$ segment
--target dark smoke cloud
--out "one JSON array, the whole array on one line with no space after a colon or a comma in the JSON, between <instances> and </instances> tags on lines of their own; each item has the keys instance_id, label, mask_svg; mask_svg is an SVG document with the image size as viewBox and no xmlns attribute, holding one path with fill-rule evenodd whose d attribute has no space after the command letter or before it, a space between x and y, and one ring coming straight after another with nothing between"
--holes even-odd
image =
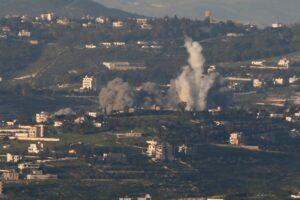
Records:
<instances>
[{"instance_id":1,"label":"dark smoke cloud","mask_svg":"<svg viewBox=\"0 0 300 200\"><path fill-rule=\"evenodd\" d=\"M168 109L183 109L189 111L202 111L207 109L207 108L219 106L228 106L231 102L232 94L227 87L227 84L219 74L215 73L206 73L204 66L205 60L202 54L202 46L198 43L193 41L189 38L186 37L185 46L189 54L188 66L183 67L182 73L175 79L171 80L170 84L171 86L164 96L162 92L157 84L150 82L143 83L138 91L137 91L126 82L119 78L117 78L109 82L101 91L99 97L99 101L102 108L109 114L113 111L117 111L132 107L149 107L156 105Z\"/></svg>"},{"instance_id":2,"label":"dark smoke cloud","mask_svg":"<svg viewBox=\"0 0 300 200\"><path fill-rule=\"evenodd\" d=\"M107 86L102 89L99 95L99 101L101 106L105 111L108 115L112 113L112 111L117 111L124 110L124 109L132 107L134 103L134 93L131 86L126 82L119 78L116 78L108 83Z\"/></svg>"}]
</instances>

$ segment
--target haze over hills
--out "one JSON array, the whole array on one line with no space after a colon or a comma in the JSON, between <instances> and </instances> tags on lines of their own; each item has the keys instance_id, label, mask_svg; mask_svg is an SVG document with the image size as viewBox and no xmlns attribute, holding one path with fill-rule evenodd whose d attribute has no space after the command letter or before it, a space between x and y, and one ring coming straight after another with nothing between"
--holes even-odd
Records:
<instances>
[{"instance_id":1,"label":"haze over hills","mask_svg":"<svg viewBox=\"0 0 300 200\"><path fill-rule=\"evenodd\" d=\"M60 16L73 17L80 17L86 15L98 16L98 15L110 17L121 17L119 18L135 16L134 15L117 9L108 8L98 3L94 2L90 0L0 0L0 16L4 16L10 14L16 14L37 15L46 12L54 12Z\"/></svg>"},{"instance_id":2,"label":"haze over hills","mask_svg":"<svg viewBox=\"0 0 300 200\"><path fill-rule=\"evenodd\" d=\"M268 25L278 20L284 23L295 23L300 22L300 14L299 10L300 6L300 1L298 0L241 0L180 0L94 0L101 3L106 6L112 7L149 16L157 16L162 17L167 15L170 16L178 15L176 16L198 18L203 16L204 10L212 10L215 16L220 19L228 19L237 20L246 23L253 23L261 25Z\"/></svg>"}]
</instances>

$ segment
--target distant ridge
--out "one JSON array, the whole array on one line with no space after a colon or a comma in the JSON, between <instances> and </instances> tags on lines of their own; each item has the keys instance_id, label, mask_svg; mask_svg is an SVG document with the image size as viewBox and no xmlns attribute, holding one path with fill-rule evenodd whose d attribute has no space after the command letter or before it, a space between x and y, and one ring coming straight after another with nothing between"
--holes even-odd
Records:
<instances>
[{"instance_id":1,"label":"distant ridge","mask_svg":"<svg viewBox=\"0 0 300 200\"><path fill-rule=\"evenodd\" d=\"M211 10L216 18L224 20L230 19L239 21L245 23L253 23L264 26L273 23L277 21L289 24L296 23L300 23L300 0L93 0L103 4L103 5L120 9L130 12L134 12L148 16L164 17L165 16L172 16L176 15L180 17L202 18L205 10Z\"/></svg>"},{"instance_id":2,"label":"distant ridge","mask_svg":"<svg viewBox=\"0 0 300 200\"><path fill-rule=\"evenodd\" d=\"M23 15L35 16L47 12L53 12L60 16L63 16L72 18L76 18L81 17L85 15L96 16L101 16L121 18L132 17L137 16L135 15L118 9L108 8L104 6L99 3L94 2L90 0L0 0L0 16L11 15L15 14L19 15Z\"/></svg>"}]
</instances>

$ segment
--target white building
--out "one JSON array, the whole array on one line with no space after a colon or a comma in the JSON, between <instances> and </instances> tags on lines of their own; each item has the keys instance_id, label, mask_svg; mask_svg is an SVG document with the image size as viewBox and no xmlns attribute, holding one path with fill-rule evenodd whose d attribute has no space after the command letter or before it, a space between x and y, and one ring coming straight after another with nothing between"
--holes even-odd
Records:
<instances>
[{"instance_id":1,"label":"white building","mask_svg":"<svg viewBox=\"0 0 300 200\"><path fill-rule=\"evenodd\" d=\"M31 32L28 31L23 29L24 30L19 31L18 36L21 37L31 37Z\"/></svg>"},{"instance_id":2,"label":"white building","mask_svg":"<svg viewBox=\"0 0 300 200\"><path fill-rule=\"evenodd\" d=\"M50 22L51 21L54 19L55 15L54 13L45 13L40 15L41 20L46 20Z\"/></svg>"},{"instance_id":3,"label":"white building","mask_svg":"<svg viewBox=\"0 0 300 200\"><path fill-rule=\"evenodd\" d=\"M147 68L143 66L140 64L132 65L128 62L103 62L103 65L110 70L115 71L121 71L138 70L144 70Z\"/></svg>"},{"instance_id":4,"label":"white building","mask_svg":"<svg viewBox=\"0 0 300 200\"><path fill-rule=\"evenodd\" d=\"M17 155L13 155L9 153L7 153L6 156L6 160L8 163L13 162L11 163L16 163L20 161L22 158L21 156Z\"/></svg>"},{"instance_id":5,"label":"white building","mask_svg":"<svg viewBox=\"0 0 300 200\"><path fill-rule=\"evenodd\" d=\"M264 63L267 61L263 60L255 60L251 62L252 65L257 66L264 66Z\"/></svg>"},{"instance_id":6,"label":"white building","mask_svg":"<svg viewBox=\"0 0 300 200\"><path fill-rule=\"evenodd\" d=\"M51 115L47 112L41 111L43 112L37 113L36 114L36 123L43 123L47 122L50 116Z\"/></svg>"},{"instance_id":7,"label":"white building","mask_svg":"<svg viewBox=\"0 0 300 200\"><path fill-rule=\"evenodd\" d=\"M63 121L59 121L57 120L55 121L54 122L54 127L61 127L63 125Z\"/></svg>"},{"instance_id":8,"label":"white building","mask_svg":"<svg viewBox=\"0 0 300 200\"><path fill-rule=\"evenodd\" d=\"M278 66L289 68L290 64L290 60L284 57L285 58L280 59L278 62Z\"/></svg>"},{"instance_id":9,"label":"white building","mask_svg":"<svg viewBox=\"0 0 300 200\"><path fill-rule=\"evenodd\" d=\"M126 43L124 42L113 42L113 45L116 46L124 46L122 47L126 46Z\"/></svg>"},{"instance_id":10,"label":"white building","mask_svg":"<svg viewBox=\"0 0 300 200\"><path fill-rule=\"evenodd\" d=\"M77 118L73 121L75 122L73 123L80 124L84 123L85 119L85 117L83 116L81 116Z\"/></svg>"},{"instance_id":11,"label":"white building","mask_svg":"<svg viewBox=\"0 0 300 200\"><path fill-rule=\"evenodd\" d=\"M253 82L253 87L256 88L262 88L262 87L264 84L264 82L258 79L254 79Z\"/></svg>"},{"instance_id":12,"label":"white building","mask_svg":"<svg viewBox=\"0 0 300 200\"><path fill-rule=\"evenodd\" d=\"M108 21L108 18L104 17L97 17L95 20L96 23L103 24Z\"/></svg>"},{"instance_id":13,"label":"white building","mask_svg":"<svg viewBox=\"0 0 300 200\"><path fill-rule=\"evenodd\" d=\"M18 139L23 138L42 138L44 137L45 129L44 125L39 125L29 126L19 125L18 127L0 128L0 138L6 137L13 137Z\"/></svg>"},{"instance_id":14,"label":"white building","mask_svg":"<svg viewBox=\"0 0 300 200\"><path fill-rule=\"evenodd\" d=\"M146 194L140 197L133 197L135 198L131 197L120 197L119 200L151 200L152 199L150 194Z\"/></svg>"},{"instance_id":15,"label":"white building","mask_svg":"<svg viewBox=\"0 0 300 200\"><path fill-rule=\"evenodd\" d=\"M276 22L278 23L274 23L270 26L274 29L276 29L284 27L283 26L283 24Z\"/></svg>"},{"instance_id":16,"label":"white building","mask_svg":"<svg viewBox=\"0 0 300 200\"><path fill-rule=\"evenodd\" d=\"M60 25L64 25L65 26L69 24L71 22L67 19L65 18L63 19L57 19L56 23Z\"/></svg>"},{"instance_id":17,"label":"white building","mask_svg":"<svg viewBox=\"0 0 300 200\"><path fill-rule=\"evenodd\" d=\"M95 84L94 83L95 81L93 76L90 77L86 75L83 79L82 82L82 87L79 89L86 90L91 90L95 88Z\"/></svg>"},{"instance_id":18,"label":"white building","mask_svg":"<svg viewBox=\"0 0 300 200\"><path fill-rule=\"evenodd\" d=\"M300 192L299 192L296 194L291 195L291 198L294 199L300 199Z\"/></svg>"},{"instance_id":19,"label":"white building","mask_svg":"<svg viewBox=\"0 0 300 200\"><path fill-rule=\"evenodd\" d=\"M30 145L27 150L29 154L30 153L33 154L37 154L41 152L41 150L42 152L44 147L43 143L37 142L39 143L30 144Z\"/></svg>"},{"instance_id":20,"label":"white building","mask_svg":"<svg viewBox=\"0 0 300 200\"><path fill-rule=\"evenodd\" d=\"M124 24L122 21L114 21L112 24L113 27L116 28L121 28L125 25Z\"/></svg>"},{"instance_id":21,"label":"white building","mask_svg":"<svg viewBox=\"0 0 300 200\"><path fill-rule=\"evenodd\" d=\"M11 120L13 121L7 121L6 124L8 126L14 126L16 124L16 120Z\"/></svg>"},{"instance_id":22,"label":"white building","mask_svg":"<svg viewBox=\"0 0 300 200\"><path fill-rule=\"evenodd\" d=\"M283 85L284 83L284 79L282 78L274 78L273 80L273 84L276 85Z\"/></svg>"},{"instance_id":23,"label":"white building","mask_svg":"<svg viewBox=\"0 0 300 200\"><path fill-rule=\"evenodd\" d=\"M96 118L97 116L97 112L88 112L87 115L91 117Z\"/></svg>"},{"instance_id":24,"label":"white building","mask_svg":"<svg viewBox=\"0 0 300 200\"><path fill-rule=\"evenodd\" d=\"M299 78L295 76L293 76L289 78L289 83L292 84L293 84L299 81Z\"/></svg>"},{"instance_id":25,"label":"white building","mask_svg":"<svg viewBox=\"0 0 300 200\"><path fill-rule=\"evenodd\" d=\"M100 122L93 122L93 125L97 128L101 128L102 127L102 123Z\"/></svg>"},{"instance_id":26,"label":"white building","mask_svg":"<svg viewBox=\"0 0 300 200\"><path fill-rule=\"evenodd\" d=\"M146 18L137 18L136 20L137 24L141 25L144 24L148 23L148 19Z\"/></svg>"},{"instance_id":27,"label":"white building","mask_svg":"<svg viewBox=\"0 0 300 200\"><path fill-rule=\"evenodd\" d=\"M106 48L111 48L112 47L112 43L110 42L103 42L99 43L102 44L100 45Z\"/></svg>"},{"instance_id":28,"label":"white building","mask_svg":"<svg viewBox=\"0 0 300 200\"><path fill-rule=\"evenodd\" d=\"M93 49L97 48L97 46L93 44L86 44L85 47L87 49Z\"/></svg>"},{"instance_id":29,"label":"white building","mask_svg":"<svg viewBox=\"0 0 300 200\"><path fill-rule=\"evenodd\" d=\"M160 161L169 160L174 160L173 149L173 148L170 144L166 143L158 143L157 141L151 140L149 141L147 141L148 146L147 150L146 154L147 152L148 157L150 157L155 161L162 160Z\"/></svg>"}]
</instances>

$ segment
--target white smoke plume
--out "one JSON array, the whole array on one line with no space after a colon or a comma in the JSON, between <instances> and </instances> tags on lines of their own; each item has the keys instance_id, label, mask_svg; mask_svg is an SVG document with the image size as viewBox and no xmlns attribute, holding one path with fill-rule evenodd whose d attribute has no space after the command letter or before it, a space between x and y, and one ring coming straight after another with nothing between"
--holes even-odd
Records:
<instances>
[{"instance_id":1,"label":"white smoke plume","mask_svg":"<svg viewBox=\"0 0 300 200\"><path fill-rule=\"evenodd\" d=\"M102 89L99 95L99 101L102 108L104 109L107 114L111 114L113 110L114 111L120 111L133 106L134 102L134 93L131 86L126 82L124 82L121 78L117 78L107 83L107 87L102 88Z\"/></svg>"},{"instance_id":2,"label":"white smoke plume","mask_svg":"<svg viewBox=\"0 0 300 200\"><path fill-rule=\"evenodd\" d=\"M171 81L171 89L173 94L176 93L177 97L177 101L182 102L186 104L185 110L189 111L193 110L198 111L202 111L206 109L207 105L207 96L210 89L213 85L215 80L215 75L209 74L204 73L204 67L205 59L202 54L202 46L197 42L192 41L192 39L187 37L185 41L185 46L189 54L189 59L188 61L189 65L184 67L182 72L176 79Z\"/></svg>"}]
</instances>

